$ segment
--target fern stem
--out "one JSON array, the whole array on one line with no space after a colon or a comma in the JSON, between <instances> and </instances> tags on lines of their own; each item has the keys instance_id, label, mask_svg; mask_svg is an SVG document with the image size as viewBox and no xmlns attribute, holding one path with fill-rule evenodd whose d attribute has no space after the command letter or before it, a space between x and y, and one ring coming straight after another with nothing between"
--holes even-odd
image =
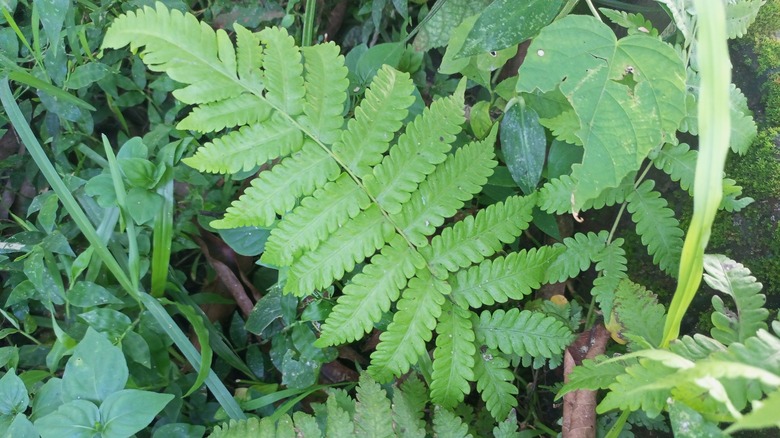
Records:
<instances>
[{"instance_id":1,"label":"fern stem","mask_svg":"<svg viewBox=\"0 0 780 438\"><path fill-rule=\"evenodd\" d=\"M313 34L314 20L316 12L316 0L307 0L304 13L304 21L303 34L301 44L301 46L308 46L312 45L314 36Z\"/></svg>"}]
</instances>

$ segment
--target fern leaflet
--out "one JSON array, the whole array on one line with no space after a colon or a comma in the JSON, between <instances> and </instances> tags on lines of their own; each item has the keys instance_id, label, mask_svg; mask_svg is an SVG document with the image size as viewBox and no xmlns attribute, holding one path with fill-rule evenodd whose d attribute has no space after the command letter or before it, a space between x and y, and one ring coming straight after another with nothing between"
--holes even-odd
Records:
<instances>
[{"instance_id":1,"label":"fern leaflet","mask_svg":"<svg viewBox=\"0 0 780 438\"><path fill-rule=\"evenodd\" d=\"M654 347L658 347L661 343L665 314L664 307L658 303L656 296L651 291L624 278L619 284L615 296L614 312L624 329L621 334L633 336L639 336Z\"/></svg>"},{"instance_id":2,"label":"fern leaflet","mask_svg":"<svg viewBox=\"0 0 780 438\"><path fill-rule=\"evenodd\" d=\"M441 278L447 278L446 270L452 272L483 260L502 248L503 244L513 242L523 230L527 228L532 218L531 214L534 204L534 196L523 197L513 196L500 203L494 204L481 211L475 216L470 216L450 227L443 230L441 234L433 238L430 246L425 247L420 250L434 273Z\"/></svg>"},{"instance_id":3,"label":"fern leaflet","mask_svg":"<svg viewBox=\"0 0 780 438\"><path fill-rule=\"evenodd\" d=\"M385 390L381 388L381 386L366 375L362 375L360 381L357 391L357 402L354 418L356 436L379 437L394 437L392 421L392 413L390 400L387 399Z\"/></svg>"},{"instance_id":4,"label":"fern leaflet","mask_svg":"<svg viewBox=\"0 0 780 438\"><path fill-rule=\"evenodd\" d=\"M488 350L477 353L475 359L475 376L477 384L477 389L486 405L487 409L495 419L505 419L513 407L517 407L517 400L518 388L512 383L514 376L509 367L509 362L496 351Z\"/></svg>"},{"instance_id":5,"label":"fern leaflet","mask_svg":"<svg viewBox=\"0 0 780 438\"><path fill-rule=\"evenodd\" d=\"M649 417L654 417L661 413L666 406L666 401L671 393L671 389L677 382L671 377L680 370L665 366L656 361L644 359L638 363L625 368L625 374L616 377L616 382L610 385L609 392L597 407L597 413L603 413L613 409L618 409L634 411L640 409L646 412Z\"/></svg>"},{"instance_id":6,"label":"fern leaflet","mask_svg":"<svg viewBox=\"0 0 780 438\"><path fill-rule=\"evenodd\" d=\"M300 118L300 123L304 129L320 142L331 144L336 140L343 124L342 112L347 96L346 90L349 84L347 78L348 70L344 65L344 58L339 54L340 50L333 42L301 48L304 60L304 77L305 97L303 114Z\"/></svg>"},{"instance_id":7,"label":"fern leaflet","mask_svg":"<svg viewBox=\"0 0 780 438\"><path fill-rule=\"evenodd\" d=\"M470 392L469 381L474 381L474 356L476 349L474 345L475 336L471 325L470 312L456 305L452 305L450 301L445 300L436 330L437 334L434 356L431 389L431 398L433 402L448 408L452 408L463 401L465 395Z\"/></svg>"},{"instance_id":8,"label":"fern leaflet","mask_svg":"<svg viewBox=\"0 0 780 438\"><path fill-rule=\"evenodd\" d=\"M714 311L711 318L714 326L711 331L712 337L727 345L737 342L744 342L750 337L754 336L758 330L768 328L765 321L769 314L768 310L763 307L766 301L766 297L760 293L762 287L744 266L721 255L705 255L704 265L705 271L704 279L710 287L731 296L736 306L736 313L729 310L719 296L713 294L712 301Z\"/></svg>"},{"instance_id":9,"label":"fern leaflet","mask_svg":"<svg viewBox=\"0 0 780 438\"><path fill-rule=\"evenodd\" d=\"M674 212L667 207L667 203L658 192L653 190L654 181L646 180L627 197L627 209L632 216L632 220L636 223L636 230L641 239L643 244L647 247L649 255L653 256L653 262L669 275L676 277L682 250L683 241L682 237L684 233L679 227L679 223L674 216Z\"/></svg>"},{"instance_id":10,"label":"fern leaflet","mask_svg":"<svg viewBox=\"0 0 780 438\"><path fill-rule=\"evenodd\" d=\"M448 284L432 276L425 270L421 270L416 277L412 278L397 305L397 309L392 322L380 337L380 342L375 351L371 356L372 363L367 371L381 383L390 380L393 375L400 375L407 371L411 365L417 362L419 355L426 354L425 343L431 339L433 330L440 315L442 306L445 300L444 296L450 292L450 288Z\"/></svg>"},{"instance_id":11,"label":"fern leaflet","mask_svg":"<svg viewBox=\"0 0 780 438\"><path fill-rule=\"evenodd\" d=\"M596 264L595 268L599 275L594 281L591 293L598 303L604 315L610 315L612 310L612 304L617 287L621 280L626 277L627 263L625 256L625 252L622 247L623 239L616 239L611 243L603 248L601 252L594 257Z\"/></svg>"},{"instance_id":12,"label":"fern leaflet","mask_svg":"<svg viewBox=\"0 0 780 438\"><path fill-rule=\"evenodd\" d=\"M573 237L565 238L563 242L566 251L554 261L551 264L546 273L545 283L551 283L562 282L577 275L581 272L587 270L590 265L592 260L605 248L608 235L607 231L602 231L597 235L591 232L587 234L577 233Z\"/></svg>"},{"instance_id":13,"label":"fern leaflet","mask_svg":"<svg viewBox=\"0 0 780 438\"><path fill-rule=\"evenodd\" d=\"M218 131L227 128L265 121L271 114L272 108L263 100L252 94L242 94L234 98L201 105L193 109L188 116L176 125L177 130L193 130L205 133ZM235 173L237 170L224 170L219 173ZM194 162L193 168L200 163Z\"/></svg>"},{"instance_id":14,"label":"fern leaflet","mask_svg":"<svg viewBox=\"0 0 780 438\"><path fill-rule=\"evenodd\" d=\"M460 306L464 308L477 308L487 305L506 302L510 299L519 300L530 293L534 289L539 288L552 261L563 253L563 246L548 246L537 249L525 250L502 257L484 261L480 265L459 271L456 275L449 277L452 288L451 299Z\"/></svg>"},{"instance_id":15,"label":"fern leaflet","mask_svg":"<svg viewBox=\"0 0 780 438\"><path fill-rule=\"evenodd\" d=\"M575 180L569 175L563 175L558 178L553 179L544 184L539 190L538 206L545 212L559 214L571 213L573 209L572 200L572 196L577 184ZM594 208L599 209L604 207L622 203L633 188L633 182L636 176L636 172L631 172L625 177L617 187L611 187L604 190L595 198L585 202L579 211L586 211Z\"/></svg>"},{"instance_id":16,"label":"fern leaflet","mask_svg":"<svg viewBox=\"0 0 780 438\"><path fill-rule=\"evenodd\" d=\"M300 114L303 110L305 90L303 76L303 67L301 54L292 37L273 28L265 28L259 32L260 41L265 45L263 65L265 78L264 84L267 90L265 97L271 104L281 112L293 116Z\"/></svg>"},{"instance_id":17,"label":"fern leaflet","mask_svg":"<svg viewBox=\"0 0 780 438\"><path fill-rule=\"evenodd\" d=\"M422 418L424 413L425 405L427 400L425 398L419 399L416 398L419 394L418 388L422 390L423 397L427 395L427 390L416 377L412 376L401 388L397 388L393 393L392 405L394 429L398 437L399 436L414 438L423 438L426 436L425 431L425 423Z\"/></svg>"},{"instance_id":18,"label":"fern leaflet","mask_svg":"<svg viewBox=\"0 0 780 438\"><path fill-rule=\"evenodd\" d=\"M354 424L348 412L341 408L336 400L335 396L331 395L326 402L327 416L328 421L326 425L325 434L327 436L352 436L354 433Z\"/></svg>"},{"instance_id":19,"label":"fern leaflet","mask_svg":"<svg viewBox=\"0 0 780 438\"><path fill-rule=\"evenodd\" d=\"M573 341L574 337L569 328L557 318L536 312L514 308L506 311L500 309L493 312L483 311L480 317L473 316L474 329L478 339L490 348L496 348L505 353L521 355L528 354L535 357L551 358L560 353Z\"/></svg>"},{"instance_id":20,"label":"fern leaflet","mask_svg":"<svg viewBox=\"0 0 780 438\"><path fill-rule=\"evenodd\" d=\"M401 290L406 286L407 279L412 277L418 268L424 268L424 261L415 251L411 250L398 235L391 243L383 248L380 254L374 256L370 263L344 287L343 292L322 327L322 333L316 345L323 347L352 341L360 338L371 329L372 325L381 318L382 313L389 310L391 302L397 300Z\"/></svg>"},{"instance_id":21,"label":"fern leaflet","mask_svg":"<svg viewBox=\"0 0 780 438\"><path fill-rule=\"evenodd\" d=\"M617 376L621 375L625 372L626 366L626 362L615 362L617 361L604 362L608 358L602 355L594 359L585 359L579 366L575 367L569 375L568 380L556 395L556 399L560 399L564 395L570 392L581 389L590 390L606 389L616 380ZM630 360L630 365L637 362L634 360Z\"/></svg>"},{"instance_id":22,"label":"fern leaflet","mask_svg":"<svg viewBox=\"0 0 780 438\"><path fill-rule=\"evenodd\" d=\"M461 418L446 409L437 406L434 411L433 424L433 428L434 436L444 438L474 438L468 431L468 426L462 422Z\"/></svg>"}]
</instances>

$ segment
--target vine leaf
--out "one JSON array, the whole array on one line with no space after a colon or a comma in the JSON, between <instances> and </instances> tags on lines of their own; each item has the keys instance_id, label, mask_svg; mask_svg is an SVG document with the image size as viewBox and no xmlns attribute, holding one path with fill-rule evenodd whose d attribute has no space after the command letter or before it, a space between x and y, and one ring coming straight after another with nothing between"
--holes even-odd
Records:
<instances>
[{"instance_id":1,"label":"vine leaf","mask_svg":"<svg viewBox=\"0 0 780 438\"><path fill-rule=\"evenodd\" d=\"M637 170L651 150L666 140L672 140L685 112L685 68L682 60L672 47L649 35L631 35L618 41L609 27L592 17L570 15L547 26L531 44L528 56L520 69L517 92L531 92L535 89L546 92L559 88L566 97L579 118L580 128L576 133L584 147L583 163L573 166L572 177L578 182L574 192L574 206L576 210L608 188L618 186L626 175Z\"/></svg>"}]
</instances>

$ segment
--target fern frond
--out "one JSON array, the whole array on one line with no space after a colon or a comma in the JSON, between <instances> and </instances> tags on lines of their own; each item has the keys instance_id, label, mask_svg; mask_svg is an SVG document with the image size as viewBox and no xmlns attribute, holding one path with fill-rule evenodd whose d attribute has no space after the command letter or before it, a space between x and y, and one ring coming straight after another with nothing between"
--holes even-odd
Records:
<instances>
[{"instance_id":1,"label":"fern frond","mask_svg":"<svg viewBox=\"0 0 780 438\"><path fill-rule=\"evenodd\" d=\"M310 197L304 198L299 206L285 216L285 220L272 230L267 242L262 257L263 262L278 266L287 266L305 250L313 250L332 233L342 226L350 219L369 207L371 201L365 193L346 173L342 173L335 181L327 183L323 188L319 189Z\"/></svg>"},{"instance_id":2,"label":"fern frond","mask_svg":"<svg viewBox=\"0 0 780 438\"><path fill-rule=\"evenodd\" d=\"M417 276L411 279L397 304L397 309L392 322L380 337L380 342L371 357L371 364L368 369L369 373L381 382L390 380L393 375L399 376L407 371L412 364L416 363L420 355L426 354L425 342L430 341L437 319L441 314L441 308L445 300L444 296L450 292L449 285L442 281L433 277L425 270L420 270Z\"/></svg>"},{"instance_id":3,"label":"fern frond","mask_svg":"<svg viewBox=\"0 0 780 438\"><path fill-rule=\"evenodd\" d=\"M361 376L359 385L357 389L357 401L354 418L356 436L375 437L391 437L395 436L393 429L391 404L384 389L366 374Z\"/></svg>"},{"instance_id":4,"label":"fern frond","mask_svg":"<svg viewBox=\"0 0 780 438\"><path fill-rule=\"evenodd\" d=\"M450 411L444 408L436 406L434 410L433 421L433 430L434 436L441 438L474 438L468 431L468 426L464 424L461 418Z\"/></svg>"},{"instance_id":5,"label":"fern frond","mask_svg":"<svg viewBox=\"0 0 780 438\"><path fill-rule=\"evenodd\" d=\"M558 178L553 179L544 184L539 190L538 204L540 209L548 213L563 214L572 212L572 194L575 191L577 183L570 175L563 175ZM594 208L599 209L606 206L610 206L624 202L627 195L633 188L633 182L636 176L636 172L632 172L616 187L607 188L600 194L595 199L585 202L580 211L586 211Z\"/></svg>"},{"instance_id":6,"label":"fern frond","mask_svg":"<svg viewBox=\"0 0 780 438\"><path fill-rule=\"evenodd\" d=\"M407 116L409 107L414 101L413 93L414 85L408 74L397 71L385 65L376 74L365 94L364 98L354 111L354 118L350 120L339 141L333 145L333 152L357 177L364 178L371 173L371 168L381 162L382 158L395 134L402 127L402 122Z\"/></svg>"},{"instance_id":7,"label":"fern frond","mask_svg":"<svg viewBox=\"0 0 780 438\"><path fill-rule=\"evenodd\" d=\"M569 328L557 318L540 313L514 308L506 311L500 309L493 312L485 311L478 317L473 317L474 330L479 341L484 343L490 348L496 348L505 353L521 355L528 354L534 357L540 357L551 358L560 353L573 341L574 336Z\"/></svg>"},{"instance_id":8,"label":"fern frond","mask_svg":"<svg viewBox=\"0 0 780 438\"><path fill-rule=\"evenodd\" d=\"M335 396L331 394L326 401L327 417L327 421L325 433L325 437L354 436L354 424L349 413L340 406L337 401Z\"/></svg>"},{"instance_id":9,"label":"fern frond","mask_svg":"<svg viewBox=\"0 0 780 438\"><path fill-rule=\"evenodd\" d=\"M627 365L626 361L620 362L613 361L609 362L603 362L609 358L603 355L593 359L586 359L578 366L574 368L568 377L568 382L564 384L556 396L556 399L560 399L564 395L570 392L581 389L592 390L605 389L615 382L617 376L624 374ZM637 363L635 359L629 359L628 365Z\"/></svg>"},{"instance_id":10,"label":"fern frond","mask_svg":"<svg viewBox=\"0 0 780 438\"><path fill-rule=\"evenodd\" d=\"M667 173L673 181L679 182L681 188L691 193L695 172L697 156L697 151L693 150L685 143L680 143L676 145L667 143L652 160L655 167Z\"/></svg>"},{"instance_id":11,"label":"fern frond","mask_svg":"<svg viewBox=\"0 0 780 438\"><path fill-rule=\"evenodd\" d=\"M506 256L484 261L480 265L464 270L458 271L456 275L450 278L452 289L451 297L453 301L463 308L477 308L487 305L506 302L510 299L520 300L534 289L539 288L552 261L565 251L562 245L556 246L547 246L526 251L514 252Z\"/></svg>"},{"instance_id":12,"label":"fern frond","mask_svg":"<svg viewBox=\"0 0 780 438\"><path fill-rule=\"evenodd\" d=\"M282 215L293 208L299 196L312 193L318 187L322 186L329 180L335 179L339 174L338 166L327 153L312 142L307 140L300 151L296 152L268 171L263 172L251 182L251 185L240 198L227 208L225 217L221 220L214 221L211 225L216 228L235 228L245 226L270 226L275 220L277 214Z\"/></svg>"},{"instance_id":13,"label":"fern frond","mask_svg":"<svg viewBox=\"0 0 780 438\"><path fill-rule=\"evenodd\" d=\"M618 321L624 328L621 334L640 337L654 347L658 347L662 339L665 311L663 305L659 304L655 295L649 290L624 278L619 284L615 296L614 312Z\"/></svg>"},{"instance_id":14,"label":"fern frond","mask_svg":"<svg viewBox=\"0 0 780 438\"><path fill-rule=\"evenodd\" d=\"M587 234L578 233L571 237L564 239L563 244L566 248L566 251L554 261L551 264L546 274L545 283L551 283L562 282L568 279L576 276L581 272L587 270L594 258L597 258L599 253L605 248L608 235L607 231L602 231L597 235L591 232Z\"/></svg>"},{"instance_id":15,"label":"fern frond","mask_svg":"<svg viewBox=\"0 0 780 438\"><path fill-rule=\"evenodd\" d=\"M298 115L303 111L305 90L304 84L302 59L299 48L295 44L294 38L287 33L286 28L268 27L260 31L258 35L265 48L263 54L264 75L265 79L264 84L267 91L265 98L278 110L290 116Z\"/></svg>"},{"instance_id":16,"label":"fern frond","mask_svg":"<svg viewBox=\"0 0 780 438\"><path fill-rule=\"evenodd\" d=\"M313 416L300 411L293 413L293 420L296 436L300 436L306 438L319 438L323 436L322 432L319 428L317 421Z\"/></svg>"},{"instance_id":17,"label":"fern frond","mask_svg":"<svg viewBox=\"0 0 780 438\"><path fill-rule=\"evenodd\" d=\"M198 149L194 156L181 159L185 164L202 172L227 174L250 170L280 156L286 156L293 152L300 150L303 144L303 138L300 131L274 117L264 123L245 126L236 131L231 132L213 140Z\"/></svg>"},{"instance_id":18,"label":"fern frond","mask_svg":"<svg viewBox=\"0 0 780 438\"><path fill-rule=\"evenodd\" d=\"M767 331L763 329L759 329L755 335L745 340L744 343L733 343L727 347L727 351L716 352L712 356L713 359L719 360L725 362L729 361L742 363L748 365L759 366L764 370L775 375L777 379L780 379L780 349L780 338L771 334Z\"/></svg>"},{"instance_id":19,"label":"fern frond","mask_svg":"<svg viewBox=\"0 0 780 438\"><path fill-rule=\"evenodd\" d=\"M262 84L262 74L261 69L263 61L262 46L258 37L255 33L236 23L233 26L236 33L236 60L238 77L246 84ZM262 93L262 87L253 86L249 85L252 92L258 95Z\"/></svg>"},{"instance_id":20,"label":"fern frond","mask_svg":"<svg viewBox=\"0 0 780 438\"><path fill-rule=\"evenodd\" d=\"M299 122L314 138L325 144L333 144L337 139L344 121L342 115L347 97L346 90L349 84L347 78L348 70L344 65L344 58L340 54L339 48L333 42L305 47L301 49L304 59L304 83L306 92L305 97L304 114L300 116Z\"/></svg>"},{"instance_id":21,"label":"fern frond","mask_svg":"<svg viewBox=\"0 0 780 438\"><path fill-rule=\"evenodd\" d=\"M183 14L177 10L169 10L159 3L155 9L147 6L134 12L128 12L116 18L106 33L103 42L102 48L120 48L127 45L135 52L140 46L146 46L141 55L144 62L150 70L167 73L170 78L187 86L172 92L177 99L186 104L199 104L237 97L247 89L239 82L236 72L235 52L225 31L220 29L216 33L208 24L199 22L192 14Z\"/></svg>"},{"instance_id":22,"label":"fern frond","mask_svg":"<svg viewBox=\"0 0 780 438\"><path fill-rule=\"evenodd\" d=\"M454 272L461 268L480 262L502 248L504 244L513 242L529 224L532 218L532 212L535 201L534 196L519 197L513 196L500 203L494 204L482 210L475 216L470 216L446 229L432 240L431 245L425 247L420 250L434 273L441 278L447 278L447 271Z\"/></svg>"},{"instance_id":23,"label":"fern frond","mask_svg":"<svg viewBox=\"0 0 780 438\"><path fill-rule=\"evenodd\" d=\"M716 340L700 334L696 334L692 337L688 336L684 336L675 341L670 344L670 351L691 361L697 361L705 358L718 351L725 351L726 347Z\"/></svg>"},{"instance_id":24,"label":"fern frond","mask_svg":"<svg viewBox=\"0 0 780 438\"><path fill-rule=\"evenodd\" d=\"M485 140L468 144L459 149L453 154L448 156L444 163L438 165L431 175L419 185L418 190L413 193L410 200L402 206L400 213L391 217L411 243L418 247L422 247L428 244L427 237L435 232L436 228L442 225L445 219L454 215L471 198L482 190L497 163L494 159L494 146L497 129L492 132Z\"/></svg>"},{"instance_id":25,"label":"fern frond","mask_svg":"<svg viewBox=\"0 0 780 438\"><path fill-rule=\"evenodd\" d=\"M726 24L728 36L730 38L742 37L747 31L748 27L753 23L761 7L766 2L763 0L744 0L735 2L728 2L725 4L726 8Z\"/></svg>"},{"instance_id":26,"label":"fern frond","mask_svg":"<svg viewBox=\"0 0 780 438\"><path fill-rule=\"evenodd\" d=\"M612 310L612 304L618 285L622 279L626 278L627 262L625 256L625 252L622 247L623 239L616 239L601 250L602 251L593 258L596 263L595 269L600 275L594 280L591 294L598 303L604 315L610 315Z\"/></svg>"},{"instance_id":27,"label":"fern frond","mask_svg":"<svg viewBox=\"0 0 780 438\"><path fill-rule=\"evenodd\" d=\"M381 162L373 170L372 177L365 179L366 188L384 210L391 214L396 214L400 212L402 204L408 201L420 182L435 169L437 164L444 162L451 147L465 120L463 109L464 103L462 86L455 95L437 100L412 122Z\"/></svg>"},{"instance_id":28,"label":"fern frond","mask_svg":"<svg viewBox=\"0 0 780 438\"><path fill-rule=\"evenodd\" d=\"M742 187L737 185L733 179L727 178L723 178L723 197L719 208L729 212L737 212L754 202L754 199L749 197L742 197Z\"/></svg>"},{"instance_id":29,"label":"fern frond","mask_svg":"<svg viewBox=\"0 0 780 438\"><path fill-rule=\"evenodd\" d=\"M215 132L227 128L263 122L271 115L272 107L264 100L252 94L242 94L237 97L201 105L196 107L181 121L176 125L176 129L197 131L202 133ZM233 152L233 149L225 149ZM233 173L238 171L227 171Z\"/></svg>"},{"instance_id":30,"label":"fern frond","mask_svg":"<svg viewBox=\"0 0 780 438\"><path fill-rule=\"evenodd\" d=\"M386 241L390 239L393 234L393 228L386 220L378 206L374 204L341 227L313 250L305 253L291 265L285 286L284 291L299 296L307 295L318 289L322 289L329 286L336 280L341 279L345 273L353 270L356 264L361 262L383 247Z\"/></svg>"},{"instance_id":31,"label":"fern frond","mask_svg":"<svg viewBox=\"0 0 780 438\"><path fill-rule=\"evenodd\" d=\"M423 418L425 406L427 403L427 390L416 377L413 375L403 383L400 388L396 386L393 392L392 405L394 428L397 436L413 438L424 438L426 435L425 428L426 424Z\"/></svg>"},{"instance_id":32,"label":"fern frond","mask_svg":"<svg viewBox=\"0 0 780 438\"><path fill-rule=\"evenodd\" d=\"M666 400L670 396L672 388L676 383L672 376L680 370L665 366L659 362L645 359L641 359L639 363L625 368L625 373L616 377L616 381L609 387L610 391L597 407L597 412L602 413L615 409L634 411L640 409L646 412L649 417L654 417L660 414L666 406Z\"/></svg>"},{"instance_id":33,"label":"fern frond","mask_svg":"<svg viewBox=\"0 0 780 438\"><path fill-rule=\"evenodd\" d=\"M208 438L239 438L253 436L276 436L276 427L273 421L268 417L261 419L254 417L243 420L232 420L215 427Z\"/></svg>"},{"instance_id":34,"label":"fern frond","mask_svg":"<svg viewBox=\"0 0 780 438\"><path fill-rule=\"evenodd\" d=\"M475 336L472 329L469 311L456 305L452 305L450 301L445 300L436 330L437 334L436 345L434 352L432 379L430 387L432 402L448 408L453 408L465 398L463 397L471 391L469 382L475 380L473 371L475 350L474 342Z\"/></svg>"},{"instance_id":35,"label":"fern frond","mask_svg":"<svg viewBox=\"0 0 780 438\"><path fill-rule=\"evenodd\" d=\"M676 277L682 250L683 241L681 237L685 234L679 227L679 222L674 216L674 212L667 207L668 203L662 197L660 193L654 190L654 181L646 180L627 197L627 209L632 216L632 220L636 223L636 230L642 242L647 248L648 252L653 258L653 262L669 275Z\"/></svg>"},{"instance_id":36,"label":"fern frond","mask_svg":"<svg viewBox=\"0 0 780 438\"><path fill-rule=\"evenodd\" d=\"M380 254L374 256L369 264L364 267L362 272L354 276L351 282L345 286L336 304L323 325L320 338L315 345L322 347L350 342L361 338L380 319L382 314L390 309L391 303L397 300L408 279L414 275L417 269L425 267L424 262L417 252L410 248L400 236L396 236L382 250Z\"/></svg>"},{"instance_id":37,"label":"fern frond","mask_svg":"<svg viewBox=\"0 0 780 438\"><path fill-rule=\"evenodd\" d=\"M713 312L711 318L714 326L711 331L712 337L726 345L736 342L744 342L749 338L755 335L758 330L767 328L766 319L769 315L769 311L763 307L766 302L765 294L760 294L762 287L744 266L722 255L705 255L704 264L705 269L704 280L711 287L732 297L736 308L736 313L726 307L722 299L717 295L712 296Z\"/></svg>"},{"instance_id":38,"label":"fern frond","mask_svg":"<svg viewBox=\"0 0 780 438\"><path fill-rule=\"evenodd\" d=\"M476 387L493 418L498 419L506 418L512 408L518 406L516 397L519 392L517 387L513 383L514 375L509 368L509 362L496 351L487 350L483 352L477 352L475 359L475 369Z\"/></svg>"}]
</instances>

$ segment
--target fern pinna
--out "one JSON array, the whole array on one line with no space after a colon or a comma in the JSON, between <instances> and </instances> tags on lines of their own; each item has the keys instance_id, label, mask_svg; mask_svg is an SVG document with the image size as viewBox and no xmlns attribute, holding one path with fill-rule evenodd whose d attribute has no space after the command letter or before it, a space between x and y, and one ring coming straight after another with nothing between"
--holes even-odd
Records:
<instances>
[{"instance_id":1,"label":"fern pinna","mask_svg":"<svg viewBox=\"0 0 780 438\"><path fill-rule=\"evenodd\" d=\"M450 407L463 400L474 380L495 417L505 417L516 403L507 362L500 354L552 358L559 355L574 335L558 318L528 311L473 313L470 308L522 297L538 286L560 247L538 249L487 261L529 227L536 196L512 196L454 224L439 229L482 189L497 163L494 156L495 128L486 139L452 149L464 121L464 80L452 96L436 100L405 127L415 88L409 76L386 66L378 70L364 98L347 121L342 115L347 97L348 73L338 47L332 43L299 48L283 28L267 28L256 34L235 24L235 48L225 30L214 30L189 15L158 5L117 17L106 35L103 48L145 47L141 57L151 70L164 72L184 86L172 94L193 109L177 127L205 132L231 130L201 147L185 163L203 172L235 173L265 166L242 196L228 209L224 218L213 223L218 228L252 226L273 227L261 260L286 272L285 292L301 297L329 287L338 280L344 283L338 302L322 327L319 347L360 340L395 302L394 316L371 358L369 373L381 382L407 372L427 350L427 344L437 332L431 387L433 402ZM500 266L505 276L489 285L478 282ZM496 360L477 347L483 343L492 349Z\"/></svg>"}]
</instances>

